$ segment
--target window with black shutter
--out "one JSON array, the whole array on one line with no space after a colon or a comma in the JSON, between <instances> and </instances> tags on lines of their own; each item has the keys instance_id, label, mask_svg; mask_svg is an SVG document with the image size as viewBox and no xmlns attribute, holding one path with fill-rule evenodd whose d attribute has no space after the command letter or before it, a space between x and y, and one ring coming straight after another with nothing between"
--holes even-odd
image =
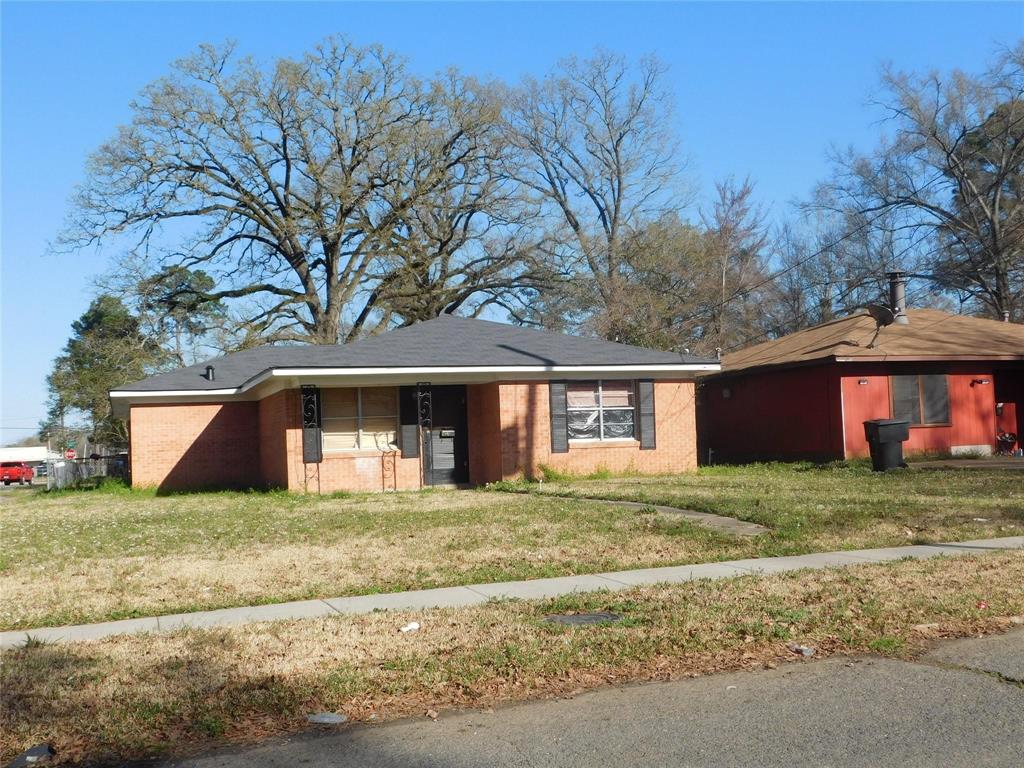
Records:
<instances>
[{"instance_id":1,"label":"window with black shutter","mask_svg":"<svg viewBox=\"0 0 1024 768\"><path fill-rule=\"evenodd\" d=\"M899 375L890 377L892 398L892 417L909 421L912 426L949 425L950 421L948 386L947 376L943 374L925 374L921 375Z\"/></svg>"},{"instance_id":2,"label":"window with black shutter","mask_svg":"<svg viewBox=\"0 0 1024 768\"><path fill-rule=\"evenodd\" d=\"M417 402L417 388L413 386L404 386L399 388L399 444L403 458L417 458L420 454L420 435Z\"/></svg>"},{"instance_id":3,"label":"window with black shutter","mask_svg":"<svg viewBox=\"0 0 1024 768\"><path fill-rule=\"evenodd\" d=\"M639 416L638 421L640 446L640 450L651 450L656 448L655 415L654 382L650 380L639 380L637 385Z\"/></svg>"},{"instance_id":4,"label":"window with black shutter","mask_svg":"<svg viewBox=\"0 0 1024 768\"><path fill-rule=\"evenodd\" d=\"M563 453L568 452L568 432L566 398L566 382L560 381L551 381L549 385L549 403L550 417L551 453Z\"/></svg>"}]
</instances>

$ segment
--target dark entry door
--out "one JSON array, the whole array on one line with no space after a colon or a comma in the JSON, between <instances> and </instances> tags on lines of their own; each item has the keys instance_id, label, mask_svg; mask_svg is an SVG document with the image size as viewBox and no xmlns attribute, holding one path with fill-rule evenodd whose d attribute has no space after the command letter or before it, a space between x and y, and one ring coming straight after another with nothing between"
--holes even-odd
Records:
<instances>
[{"instance_id":1,"label":"dark entry door","mask_svg":"<svg viewBox=\"0 0 1024 768\"><path fill-rule=\"evenodd\" d=\"M467 483L469 479L468 462L468 444L466 406L466 388L462 385L431 386L432 424L431 428L423 430L423 452L426 480L428 485L442 485Z\"/></svg>"}]
</instances>

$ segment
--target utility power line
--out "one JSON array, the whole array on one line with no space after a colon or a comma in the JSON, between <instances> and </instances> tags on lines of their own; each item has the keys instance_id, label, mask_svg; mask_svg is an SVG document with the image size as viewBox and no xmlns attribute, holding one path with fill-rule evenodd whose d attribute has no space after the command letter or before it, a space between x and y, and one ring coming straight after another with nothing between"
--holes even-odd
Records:
<instances>
[{"instance_id":1,"label":"utility power line","mask_svg":"<svg viewBox=\"0 0 1024 768\"><path fill-rule=\"evenodd\" d=\"M667 327L674 327L697 319L703 316L711 316L716 311L724 308L737 299L742 298L776 280L782 276L798 268L852 237L859 232L867 228L884 215L884 211L870 219L863 222L847 232L837 239L802 257L792 264L780 269L754 285L741 289L725 300L684 317L673 320Z\"/></svg>"}]
</instances>

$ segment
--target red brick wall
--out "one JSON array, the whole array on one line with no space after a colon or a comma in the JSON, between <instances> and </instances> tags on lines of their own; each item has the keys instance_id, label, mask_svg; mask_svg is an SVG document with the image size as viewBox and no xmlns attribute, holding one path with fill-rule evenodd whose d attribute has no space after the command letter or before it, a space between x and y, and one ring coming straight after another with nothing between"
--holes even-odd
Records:
<instances>
[{"instance_id":1,"label":"red brick wall","mask_svg":"<svg viewBox=\"0 0 1024 768\"><path fill-rule=\"evenodd\" d=\"M299 390L287 390L264 399L261 403L262 465L269 484L295 491L329 493L337 491L373 491L418 489L420 485L419 459L403 459L399 452L372 451L325 453L323 463L306 465L302 461L301 403Z\"/></svg>"},{"instance_id":2,"label":"red brick wall","mask_svg":"<svg viewBox=\"0 0 1024 768\"><path fill-rule=\"evenodd\" d=\"M132 484L138 487L156 487L162 490L183 490L207 488L250 487L262 485L256 403L215 403L182 405L134 405L130 410Z\"/></svg>"},{"instance_id":3,"label":"red brick wall","mask_svg":"<svg viewBox=\"0 0 1024 768\"><path fill-rule=\"evenodd\" d=\"M548 382L515 382L498 384L500 403L500 478L508 479L519 476L535 477L539 475L541 464L561 472L583 475L606 469L612 472L632 471L649 474L682 472L696 468L696 440L694 386L693 381L657 381L655 387L656 450L640 450L638 441L581 443L571 442L568 453L551 453L549 395ZM490 463L492 473L486 480L500 479Z\"/></svg>"},{"instance_id":4,"label":"red brick wall","mask_svg":"<svg viewBox=\"0 0 1024 768\"><path fill-rule=\"evenodd\" d=\"M258 408L261 474L265 484L270 487L287 488L289 476L287 440L287 430L294 420L299 404L297 390L287 390L270 395L259 401Z\"/></svg>"},{"instance_id":5,"label":"red brick wall","mask_svg":"<svg viewBox=\"0 0 1024 768\"><path fill-rule=\"evenodd\" d=\"M469 476L471 483L480 485L502 479L502 435L499 385L495 383L467 386L467 420L468 430Z\"/></svg>"},{"instance_id":6,"label":"red brick wall","mask_svg":"<svg viewBox=\"0 0 1024 768\"><path fill-rule=\"evenodd\" d=\"M421 488L420 459L403 459L399 452L372 451L327 453L320 465L303 464L299 390L287 390L270 395L257 403L134 406L131 411L131 438L133 485L154 485L167 489L267 486L309 492L406 490ZM472 385L467 387L470 481L476 484L520 476L538 476L541 463L563 472L586 474L603 468L614 472L673 473L696 467L696 437L694 419L694 384L685 380L655 383L657 450L641 451L637 442L572 444L567 454L550 454L549 391L546 381Z\"/></svg>"}]
</instances>

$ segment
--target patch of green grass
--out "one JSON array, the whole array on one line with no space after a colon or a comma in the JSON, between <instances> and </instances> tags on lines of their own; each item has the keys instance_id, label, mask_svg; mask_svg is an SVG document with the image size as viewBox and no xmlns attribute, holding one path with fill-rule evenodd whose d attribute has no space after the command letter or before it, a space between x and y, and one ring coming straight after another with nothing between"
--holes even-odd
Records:
<instances>
[{"instance_id":1,"label":"patch of green grass","mask_svg":"<svg viewBox=\"0 0 1024 768\"><path fill-rule=\"evenodd\" d=\"M905 640L900 637L884 635L869 641L867 645L870 650L874 652L886 655L899 655L903 650L905 646Z\"/></svg>"},{"instance_id":2,"label":"patch of green grass","mask_svg":"<svg viewBox=\"0 0 1024 768\"><path fill-rule=\"evenodd\" d=\"M221 718L214 714L208 713L200 713L195 716L193 722L194 728L203 735L208 737L217 738L223 735L226 729L225 723Z\"/></svg>"},{"instance_id":3,"label":"patch of green grass","mask_svg":"<svg viewBox=\"0 0 1024 768\"><path fill-rule=\"evenodd\" d=\"M541 463L538 468L544 481L549 482L566 481L574 479L572 475L558 470L545 464Z\"/></svg>"},{"instance_id":4,"label":"patch of green grass","mask_svg":"<svg viewBox=\"0 0 1024 768\"><path fill-rule=\"evenodd\" d=\"M61 489L48 490L40 487L35 494L39 496L44 496L48 498L66 498L87 493L91 495L106 495L125 496L130 495L151 497L155 495L155 489L139 488L133 488L120 478L108 477L88 478L77 486Z\"/></svg>"}]
</instances>

